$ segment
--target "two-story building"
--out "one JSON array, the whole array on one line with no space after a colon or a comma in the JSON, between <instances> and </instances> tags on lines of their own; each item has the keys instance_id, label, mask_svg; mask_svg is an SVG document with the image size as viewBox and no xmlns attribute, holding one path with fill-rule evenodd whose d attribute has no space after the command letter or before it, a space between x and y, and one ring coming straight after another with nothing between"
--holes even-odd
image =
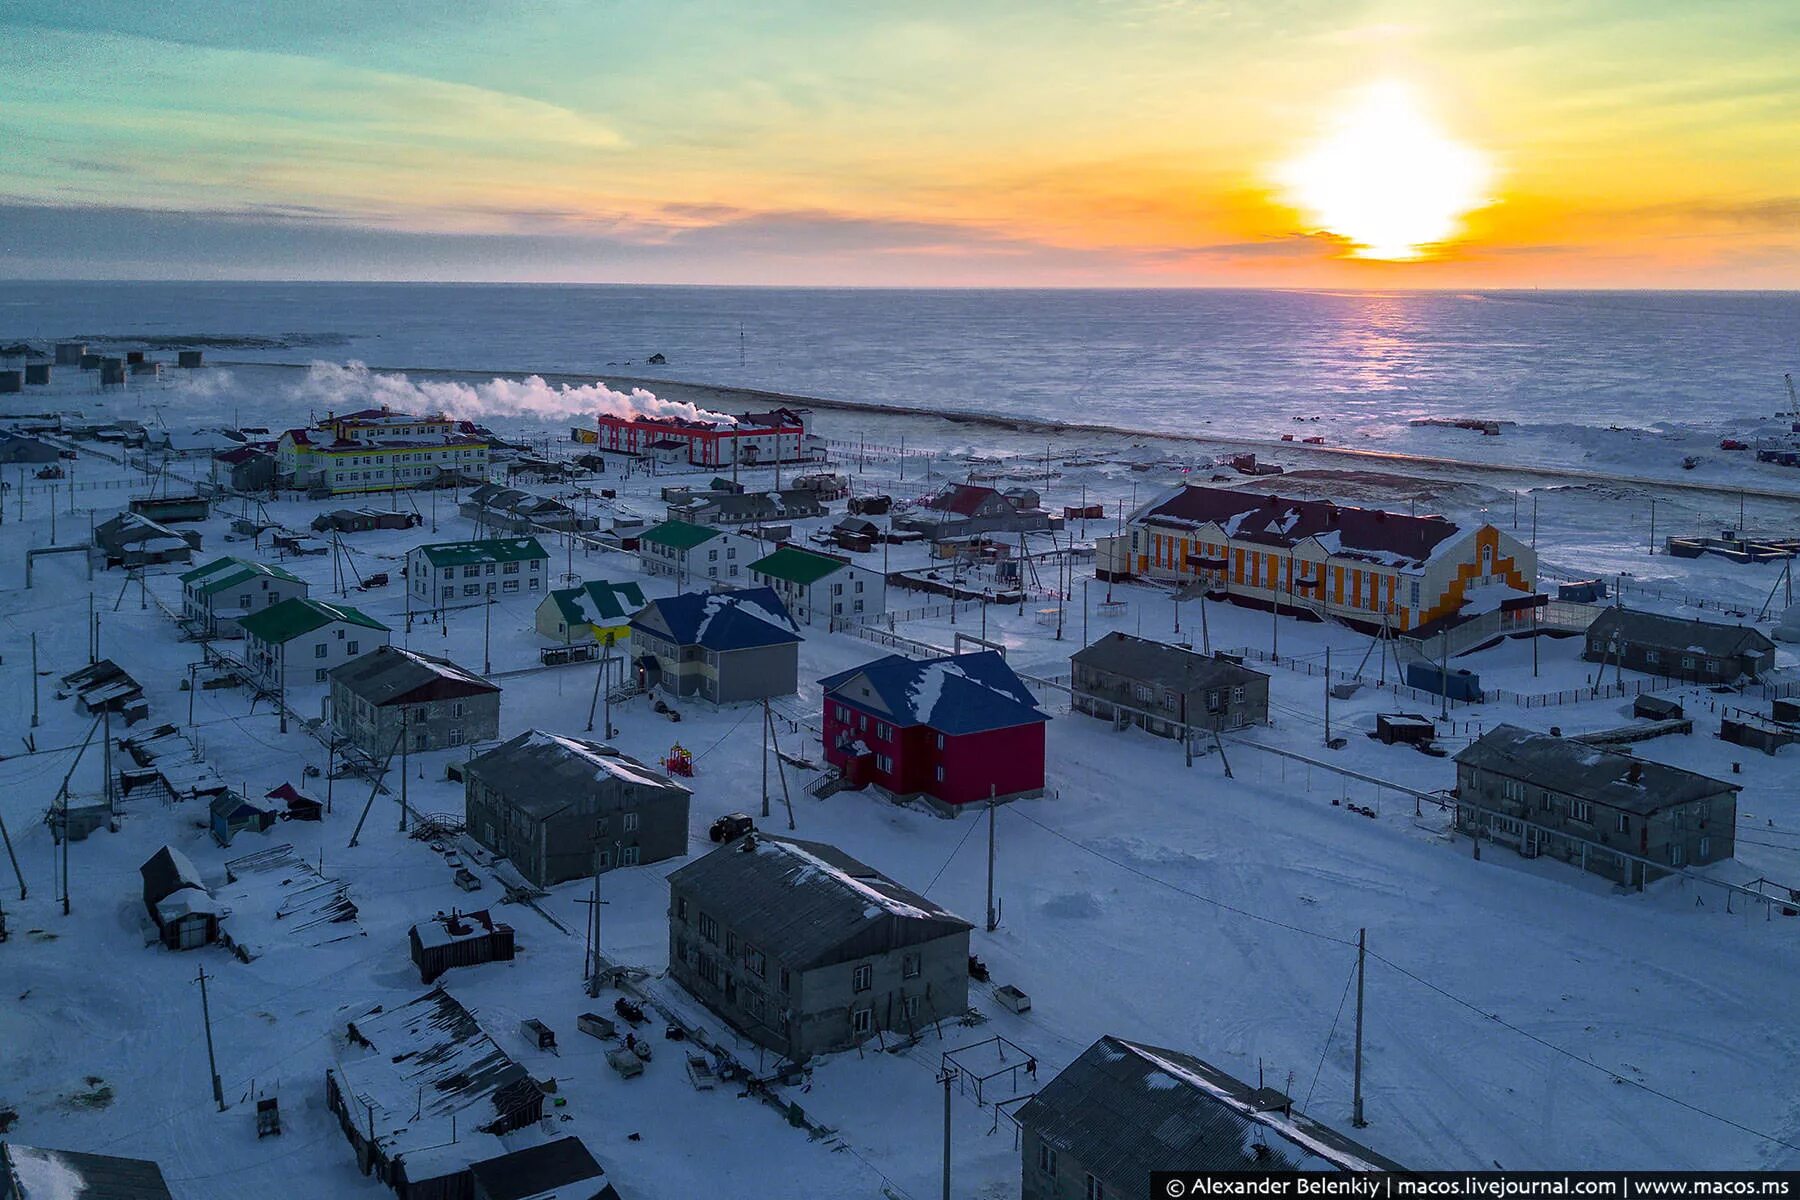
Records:
<instances>
[{"instance_id":1,"label":"two-story building","mask_svg":"<svg viewBox=\"0 0 1800 1200\"><path fill-rule=\"evenodd\" d=\"M1037 495L1026 490L1010 497L987 485L968 483L949 483L916 507L892 518L891 523L895 529L918 532L936 540L968 537L983 534L1033 532L1058 528L1059 522L1037 505Z\"/></svg>"},{"instance_id":2,"label":"two-story building","mask_svg":"<svg viewBox=\"0 0 1800 1200\"><path fill-rule=\"evenodd\" d=\"M307 596L310 587L303 579L279 567L227 555L182 574L184 625L202 637L230 638L241 636L240 618L288 599Z\"/></svg>"},{"instance_id":3,"label":"two-story building","mask_svg":"<svg viewBox=\"0 0 1800 1200\"><path fill-rule=\"evenodd\" d=\"M1155 735L1179 739L1198 730L1224 731L1268 722L1269 677L1230 659L1198 653L1188 648L1113 631L1071 656L1073 709L1118 724L1133 724Z\"/></svg>"},{"instance_id":4,"label":"two-story building","mask_svg":"<svg viewBox=\"0 0 1800 1200\"><path fill-rule=\"evenodd\" d=\"M238 621L245 638L244 661L256 686L275 691L307 684L325 684L331 670L379 646L388 645L390 627L354 608L298 596L245 616Z\"/></svg>"},{"instance_id":5,"label":"two-story building","mask_svg":"<svg viewBox=\"0 0 1800 1200\"><path fill-rule=\"evenodd\" d=\"M691 592L651 601L631 619L632 653L641 686L675 696L697 698L720 705L794 694L798 685L798 647L803 638L775 592L765 587L707 593Z\"/></svg>"},{"instance_id":6,"label":"two-story building","mask_svg":"<svg viewBox=\"0 0 1800 1200\"><path fill-rule=\"evenodd\" d=\"M539 605L535 615L535 626L540 635L566 644L586 642L623 643L628 636L631 616L647 604L643 592L636 582L586 581L577 587L551 590Z\"/></svg>"},{"instance_id":7,"label":"two-story building","mask_svg":"<svg viewBox=\"0 0 1800 1200\"><path fill-rule=\"evenodd\" d=\"M639 535L638 554L641 568L646 574L675 580L678 588L707 586L738 587L748 580L746 569L750 562L761 556L761 544L743 535L673 519L648 529Z\"/></svg>"},{"instance_id":8,"label":"two-story building","mask_svg":"<svg viewBox=\"0 0 1800 1200\"><path fill-rule=\"evenodd\" d=\"M549 556L535 537L525 536L429 544L413 547L406 556L408 606L415 613L447 610L530 594L535 600L548 590Z\"/></svg>"},{"instance_id":9,"label":"two-story building","mask_svg":"<svg viewBox=\"0 0 1800 1200\"><path fill-rule=\"evenodd\" d=\"M1099 1039L1015 1111L1020 1131L1022 1200L1120 1200L1148 1197L1151 1172L1386 1172L1403 1170L1400 1165L1294 1109L1293 1101L1276 1087L1251 1085L1192 1055L1107 1035Z\"/></svg>"},{"instance_id":10,"label":"two-story building","mask_svg":"<svg viewBox=\"0 0 1800 1200\"><path fill-rule=\"evenodd\" d=\"M1754 627L1627 609L1617 605L1604 609L1587 628L1584 660L1697 683L1730 684L1745 678L1756 679L1775 667L1775 643Z\"/></svg>"},{"instance_id":11,"label":"two-story building","mask_svg":"<svg viewBox=\"0 0 1800 1200\"><path fill-rule=\"evenodd\" d=\"M885 612L885 576L857 565L846 557L827 554L785 543L772 553L749 564L750 584L771 587L781 599L792 616L802 625L854 622Z\"/></svg>"},{"instance_id":12,"label":"two-story building","mask_svg":"<svg viewBox=\"0 0 1800 1200\"><path fill-rule=\"evenodd\" d=\"M1432 622L1452 623L1478 613L1500 612L1499 632L1530 625L1530 610L1537 605L1535 551L1490 523L1466 529L1439 515L1420 516L1187 483L1140 506L1128 519L1125 532L1099 551L1109 574L1197 584L1231 602L1336 620L1363 631L1407 631Z\"/></svg>"},{"instance_id":13,"label":"two-story building","mask_svg":"<svg viewBox=\"0 0 1800 1200\"><path fill-rule=\"evenodd\" d=\"M818 1054L849 1049L882 1033L904 1038L967 1011L970 923L830 845L757 833L746 835L670 873L669 972L691 995L756 1042L798 1063Z\"/></svg>"},{"instance_id":14,"label":"two-story building","mask_svg":"<svg viewBox=\"0 0 1800 1200\"><path fill-rule=\"evenodd\" d=\"M452 748L497 739L501 687L447 659L385 644L328 672L331 722L335 735L377 760L403 749L420 752Z\"/></svg>"},{"instance_id":15,"label":"two-story building","mask_svg":"<svg viewBox=\"0 0 1800 1200\"><path fill-rule=\"evenodd\" d=\"M1695 866L1733 858L1739 785L1581 742L1502 723L1457 753L1456 825L1462 831L1514 847L1527 858L1548 854L1627 885L1640 887L1665 873L1656 868Z\"/></svg>"},{"instance_id":16,"label":"two-story building","mask_svg":"<svg viewBox=\"0 0 1800 1200\"><path fill-rule=\"evenodd\" d=\"M382 407L329 416L310 427L285 430L276 443L276 477L283 485L326 496L366 493L485 481L488 469L489 443L473 424L443 415L417 416Z\"/></svg>"},{"instance_id":17,"label":"two-story building","mask_svg":"<svg viewBox=\"0 0 1800 1200\"><path fill-rule=\"evenodd\" d=\"M687 854L690 791L661 772L603 743L532 729L473 759L464 767L467 832L484 847L509 859L526 879L542 888L617 868L657 862Z\"/></svg>"},{"instance_id":18,"label":"two-story building","mask_svg":"<svg viewBox=\"0 0 1800 1200\"><path fill-rule=\"evenodd\" d=\"M983 651L928 660L891 655L822 679L824 755L850 788L873 784L901 799L923 799L938 809L952 812L968 803L1041 794L1045 784L1045 724L1048 719L1028 689L997 652Z\"/></svg>"},{"instance_id":19,"label":"two-story building","mask_svg":"<svg viewBox=\"0 0 1800 1200\"><path fill-rule=\"evenodd\" d=\"M692 417L634 414L628 415L598 414L595 431L577 430L575 440L597 445L601 449L632 456L647 456L659 448L670 462L683 461L698 466L725 467L735 463L747 466L808 461L824 457L824 446L809 432L810 410L781 408L759 413L747 413L734 417L696 412Z\"/></svg>"}]
</instances>

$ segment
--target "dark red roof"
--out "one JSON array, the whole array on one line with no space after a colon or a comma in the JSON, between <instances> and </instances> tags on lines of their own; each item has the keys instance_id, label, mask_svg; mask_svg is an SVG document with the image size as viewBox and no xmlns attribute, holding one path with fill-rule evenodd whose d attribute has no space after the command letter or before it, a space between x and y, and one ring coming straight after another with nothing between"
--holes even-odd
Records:
<instances>
[{"instance_id":1,"label":"dark red roof","mask_svg":"<svg viewBox=\"0 0 1800 1200\"><path fill-rule=\"evenodd\" d=\"M1418 561L1426 559L1435 547L1457 533L1458 526L1440 515L1414 516L1317 500L1303 500L1190 484L1146 510L1141 517L1146 524L1181 528L1216 522L1236 539L1288 548L1312 536L1328 540L1333 533L1344 554L1389 556Z\"/></svg>"},{"instance_id":2,"label":"dark red roof","mask_svg":"<svg viewBox=\"0 0 1800 1200\"><path fill-rule=\"evenodd\" d=\"M973 516L990 497L999 497L999 493L993 488L981 485L953 484L948 486L931 501L931 508L964 516Z\"/></svg>"}]
</instances>

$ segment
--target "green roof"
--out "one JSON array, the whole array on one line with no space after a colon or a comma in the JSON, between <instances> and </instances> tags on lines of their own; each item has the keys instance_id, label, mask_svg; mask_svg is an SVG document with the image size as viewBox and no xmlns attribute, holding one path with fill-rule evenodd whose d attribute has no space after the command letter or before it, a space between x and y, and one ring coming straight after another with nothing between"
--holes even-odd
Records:
<instances>
[{"instance_id":1,"label":"green roof","mask_svg":"<svg viewBox=\"0 0 1800 1200\"><path fill-rule=\"evenodd\" d=\"M357 609L308 598L291 598L244 617L238 622L246 635L268 643L282 644L296 637L339 621L385 632L389 631L389 627Z\"/></svg>"},{"instance_id":2,"label":"green roof","mask_svg":"<svg viewBox=\"0 0 1800 1200\"><path fill-rule=\"evenodd\" d=\"M424 545L418 548L432 565L437 567L495 562L506 562L548 558L547 553L535 537L489 539Z\"/></svg>"},{"instance_id":3,"label":"green roof","mask_svg":"<svg viewBox=\"0 0 1800 1200\"><path fill-rule=\"evenodd\" d=\"M205 595L210 595L254 577L268 577L301 584L302 579L279 567L227 555L179 576L183 584L198 584L196 590Z\"/></svg>"},{"instance_id":4,"label":"green roof","mask_svg":"<svg viewBox=\"0 0 1800 1200\"><path fill-rule=\"evenodd\" d=\"M548 598L555 602L567 625L592 624L596 625L625 619L646 605L646 600L638 584L630 582L616 584L606 581L589 581L578 587L553 590Z\"/></svg>"},{"instance_id":5,"label":"green roof","mask_svg":"<svg viewBox=\"0 0 1800 1200\"><path fill-rule=\"evenodd\" d=\"M640 534L640 543L647 542L664 545L680 550L690 549L720 535L721 531L710 527L672 519Z\"/></svg>"},{"instance_id":6,"label":"green roof","mask_svg":"<svg viewBox=\"0 0 1800 1200\"><path fill-rule=\"evenodd\" d=\"M841 560L793 546L784 546L748 566L752 572L807 586L848 565Z\"/></svg>"}]
</instances>

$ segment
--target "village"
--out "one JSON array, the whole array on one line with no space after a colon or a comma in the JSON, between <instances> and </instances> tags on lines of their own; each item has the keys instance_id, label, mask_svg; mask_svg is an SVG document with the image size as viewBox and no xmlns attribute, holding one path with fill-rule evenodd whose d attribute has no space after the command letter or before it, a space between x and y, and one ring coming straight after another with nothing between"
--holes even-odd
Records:
<instances>
[{"instance_id":1,"label":"village","mask_svg":"<svg viewBox=\"0 0 1800 1200\"><path fill-rule=\"evenodd\" d=\"M795 406L678 416L599 411L562 420L377 406L307 413L284 398L293 373L67 343L0 389L0 822L7 858L0 866L0 1200L48 1196L59 1171L115 1179L120 1197L395 1194L407 1200L804 1195L1055 1199L1141 1196L1151 1170L1792 1166L1793 1123L1783 1079L1800 1061L1785 990L1800 960L1800 801L1788 744L1800 740L1800 613L1792 599L1793 513L1777 464L1759 484L1609 486L1429 463L1378 468L1297 443L1226 451L969 429Z\"/></svg>"}]
</instances>

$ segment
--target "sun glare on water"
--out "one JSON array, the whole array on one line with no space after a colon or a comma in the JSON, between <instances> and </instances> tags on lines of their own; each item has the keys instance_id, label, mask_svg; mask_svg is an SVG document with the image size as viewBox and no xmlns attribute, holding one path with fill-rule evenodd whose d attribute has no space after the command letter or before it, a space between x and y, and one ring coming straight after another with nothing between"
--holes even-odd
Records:
<instances>
[{"instance_id":1,"label":"sun glare on water","mask_svg":"<svg viewBox=\"0 0 1800 1200\"><path fill-rule=\"evenodd\" d=\"M1277 172L1287 200L1304 213L1315 227L1347 240L1355 257L1386 260L1420 259L1456 234L1462 216L1488 202L1487 188L1493 173L1485 154L1456 140L1432 118L1413 87L1393 81L1375 84L1354 95L1331 120L1323 136Z\"/></svg>"}]
</instances>

